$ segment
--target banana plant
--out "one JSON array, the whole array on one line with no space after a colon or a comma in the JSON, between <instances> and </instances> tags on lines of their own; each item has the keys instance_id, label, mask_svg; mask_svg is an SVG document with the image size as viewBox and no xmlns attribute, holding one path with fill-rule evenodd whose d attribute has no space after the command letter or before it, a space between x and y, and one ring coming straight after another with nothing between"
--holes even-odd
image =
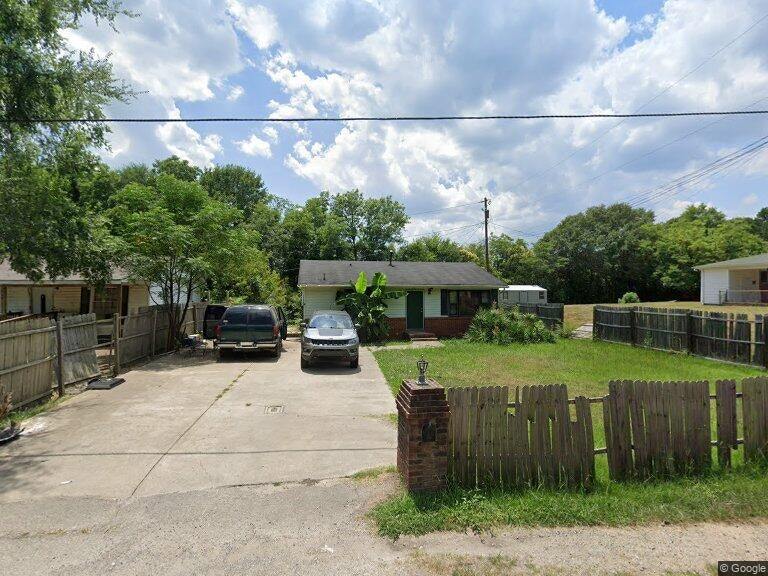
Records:
<instances>
[{"instance_id":1,"label":"banana plant","mask_svg":"<svg viewBox=\"0 0 768 576\"><path fill-rule=\"evenodd\" d=\"M368 285L367 275L361 271L356 281L350 283L350 289L338 295L336 303L349 313L353 320L359 327L359 336L364 342L380 341L388 335L389 327L386 318L387 300L395 299L405 296L405 291L388 290L386 275L379 272L374 274L371 284Z\"/></svg>"}]
</instances>

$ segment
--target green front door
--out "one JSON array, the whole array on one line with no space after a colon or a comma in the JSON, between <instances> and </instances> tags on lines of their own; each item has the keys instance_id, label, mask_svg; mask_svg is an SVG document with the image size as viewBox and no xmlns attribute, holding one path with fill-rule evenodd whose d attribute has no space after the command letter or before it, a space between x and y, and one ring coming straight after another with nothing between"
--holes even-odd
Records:
<instances>
[{"instance_id":1,"label":"green front door","mask_svg":"<svg viewBox=\"0 0 768 576\"><path fill-rule=\"evenodd\" d=\"M422 291L408 291L406 299L406 328L409 330L424 330L424 299Z\"/></svg>"}]
</instances>

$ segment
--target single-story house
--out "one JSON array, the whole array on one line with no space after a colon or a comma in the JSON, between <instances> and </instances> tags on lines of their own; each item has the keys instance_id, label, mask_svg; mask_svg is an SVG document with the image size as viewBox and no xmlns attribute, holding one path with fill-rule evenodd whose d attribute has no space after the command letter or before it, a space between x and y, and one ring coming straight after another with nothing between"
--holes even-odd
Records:
<instances>
[{"instance_id":1,"label":"single-story house","mask_svg":"<svg viewBox=\"0 0 768 576\"><path fill-rule=\"evenodd\" d=\"M756 304L768 304L768 252L757 255L695 266L694 269L700 271L700 300L702 304L720 304L733 303Z\"/></svg>"},{"instance_id":2,"label":"single-story house","mask_svg":"<svg viewBox=\"0 0 768 576\"><path fill-rule=\"evenodd\" d=\"M302 295L303 317L308 318L317 310L339 309L335 299L340 292L350 287L350 282L355 282L361 272L365 272L370 282L376 272L386 274L388 288L406 292L403 297L388 302L387 316L390 327L390 336L399 336L406 333L425 333L443 337L458 336L464 333L478 308L491 305L498 300L498 288L505 287L504 283L474 263L463 262L347 261L301 260L298 283Z\"/></svg>"},{"instance_id":3,"label":"single-story house","mask_svg":"<svg viewBox=\"0 0 768 576\"><path fill-rule=\"evenodd\" d=\"M516 304L547 304L547 290L541 286L535 285L509 285L499 290L499 306L512 306Z\"/></svg>"},{"instance_id":4,"label":"single-story house","mask_svg":"<svg viewBox=\"0 0 768 576\"><path fill-rule=\"evenodd\" d=\"M118 312L122 315L137 312L139 308L150 305L149 288L144 284L138 284L127 281L125 272L117 269L109 283L101 290L94 289L81 275L73 275L55 279L45 279L37 283L11 269L10 263L6 260L0 263L0 318L17 315L58 313L73 314L95 312L99 319L106 318Z\"/></svg>"}]
</instances>

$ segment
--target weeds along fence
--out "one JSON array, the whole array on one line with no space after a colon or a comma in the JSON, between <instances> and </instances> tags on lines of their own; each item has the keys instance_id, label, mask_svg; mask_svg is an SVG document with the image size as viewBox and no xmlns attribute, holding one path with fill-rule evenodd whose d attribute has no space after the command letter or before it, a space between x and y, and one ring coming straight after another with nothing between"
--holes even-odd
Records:
<instances>
[{"instance_id":1,"label":"weeds along fence","mask_svg":"<svg viewBox=\"0 0 768 576\"><path fill-rule=\"evenodd\" d=\"M614 381L609 384L609 395L597 398L577 397L569 400L565 385L527 386L515 390L515 400L510 402L507 387L449 388L447 392L450 414L448 445L449 477L459 485L472 488L501 486L511 488L542 485L554 487L591 487L595 477L595 456L607 454L609 478L618 481L688 474L704 474L713 467L712 450L716 447L718 466L731 467L731 452L744 444L744 461L751 462L768 459L768 378L743 379L740 393L734 380L717 381L715 394L710 394L709 382L670 382ZM596 447L591 404L601 404L605 447ZM737 410L738 399L743 406Z\"/></svg>"},{"instance_id":2,"label":"weeds along fence","mask_svg":"<svg viewBox=\"0 0 768 576\"><path fill-rule=\"evenodd\" d=\"M58 321L45 317L18 319L0 322L0 394L10 393L13 408L21 408L31 403L47 399L55 388L62 395L66 386L82 382L101 375L116 375L128 365L175 349L177 343L170 341L167 315L162 307L153 307L142 312L125 316L114 315L111 319L97 320L95 314L60 316ZM198 315L196 308L190 308L182 324L183 334L194 333Z\"/></svg>"},{"instance_id":3,"label":"weeds along fence","mask_svg":"<svg viewBox=\"0 0 768 576\"><path fill-rule=\"evenodd\" d=\"M520 303L516 305L521 313L530 314L535 315L544 322L547 327L551 329L555 329L563 325L564 319L564 304L559 303L539 304L534 304Z\"/></svg>"},{"instance_id":4,"label":"weeds along fence","mask_svg":"<svg viewBox=\"0 0 768 576\"><path fill-rule=\"evenodd\" d=\"M768 333L765 328L765 316L756 314L751 320L746 314L735 314L693 311L688 309L667 309L644 307L611 307L595 306L593 312L593 339L670 351L685 352L714 359L754 365L768 368L768 357L766 341Z\"/></svg>"}]
</instances>

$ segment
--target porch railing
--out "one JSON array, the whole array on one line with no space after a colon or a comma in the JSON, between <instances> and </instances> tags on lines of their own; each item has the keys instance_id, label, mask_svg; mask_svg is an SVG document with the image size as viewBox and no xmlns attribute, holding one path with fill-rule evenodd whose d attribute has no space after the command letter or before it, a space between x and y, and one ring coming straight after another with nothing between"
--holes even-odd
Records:
<instances>
[{"instance_id":1,"label":"porch railing","mask_svg":"<svg viewBox=\"0 0 768 576\"><path fill-rule=\"evenodd\" d=\"M719 291L719 300L720 304L764 304L768 305L768 290L736 290L728 289Z\"/></svg>"}]
</instances>

